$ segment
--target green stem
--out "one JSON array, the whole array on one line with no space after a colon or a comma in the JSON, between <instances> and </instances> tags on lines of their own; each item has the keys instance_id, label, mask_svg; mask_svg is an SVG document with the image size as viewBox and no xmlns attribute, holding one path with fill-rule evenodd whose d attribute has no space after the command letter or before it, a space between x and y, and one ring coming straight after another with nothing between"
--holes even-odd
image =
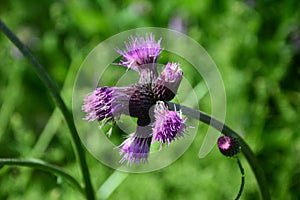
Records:
<instances>
[{"instance_id":1,"label":"green stem","mask_svg":"<svg viewBox=\"0 0 300 200\"><path fill-rule=\"evenodd\" d=\"M9 159L1 158L0 159L0 167L2 167L5 165L11 165L24 166L33 168L38 169L49 172L58 176L59 176L63 177L66 181L80 192L83 194L85 193L83 189L76 179L64 171L60 168L56 166L44 162L36 159L30 159L26 160L20 159L7 158Z\"/></svg>"},{"instance_id":2,"label":"green stem","mask_svg":"<svg viewBox=\"0 0 300 200\"><path fill-rule=\"evenodd\" d=\"M192 109L188 107L170 102L168 102L170 108L176 108L177 110L181 110L183 114L189 117L191 117L203 122L213 127L225 135L233 137L238 139L241 146L241 150L245 156L253 171L259 186L260 191L263 199L266 200L270 200L270 196L264 172L257 159L255 155L246 142L235 132L230 128L228 126L207 114L201 111Z\"/></svg>"},{"instance_id":3,"label":"green stem","mask_svg":"<svg viewBox=\"0 0 300 200\"><path fill-rule=\"evenodd\" d=\"M0 18L0 28L2 31L9 39L23 54L31 63L34 68L36 72L47 88L52 96L56 105L61 111L65 119L70 130L71 136L75 145L75 146L79 160L82 173L85 184L85 188L86 194L87 199L92 200L94 199L94 193L91 182L90 177L89 170L87 166L84 149L83 148L78 134L73 120L72 114L67 108L64 102L59 93L58 89L51 78L49 76L45 69L30 51L20 40L4 23Z\"/></svg>"},{"instance_id":4,"label":"green stem","mask_svg":"<svg viewBox=\"0 0 300 200\"><path fill-rule=\"evenodd\" d=\"M237 163L239 167L241 174L241 184L237 197L236 196L235 200L238 200L241 196L244 186L245 182L244 170L240 161L238 157L236 157L237 161Z\"/></svg>"}]
</instances>

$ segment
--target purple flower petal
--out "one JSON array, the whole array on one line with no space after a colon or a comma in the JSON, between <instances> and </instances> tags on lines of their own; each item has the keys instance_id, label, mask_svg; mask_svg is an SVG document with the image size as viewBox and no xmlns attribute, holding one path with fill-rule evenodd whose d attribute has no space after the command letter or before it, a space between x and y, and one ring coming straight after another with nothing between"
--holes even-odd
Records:
<instances>
[{"instance_id":1,"label":"purple flower petal","mask_svg":"<svg viewBox=\"0 0 300 200\"><path fill-rule=\"evenodd\" d=\"M104 87L102 88L98 88L84 98L84 105L82 106L82 110L86 112L87 114L85 118L84 119L89 121L93 121L97 120L100 121L104 119L111 119L112 117L112 105L111 107L112 101L112 89L108 87Z\"/></svg>"},{"instance_id":2,"label":"purple flower petal","mask_svg":"<svg viewBox=\"0 0 300 200\"><path fill-rule=\"evenodd\" d=\"M152 137L151 136L151 127L147 126L148 127L143 127L137 126L137 131L133 134L129 135L129 137L118 147L121 147L120 151L120 155L124 155L122 159L121 158L120 163L124 163L127 160L128 164L137 163L144 163L148 161L148 159Z\"/></svg>"},{"instance_id":3,"label":"purple flower petal","mask_svg":"<svg viewBox=\"0 0 300 200\"><path fill-rule=\"evenodd\" d=\"M133 86L127 87L107 87L97 88L91 93L85 97L83 107L82 105L82 110L86 112L85 120L92 121L96 120L100 121L104 120L109 121L120 116L121 114L125 114L129 115L129 101L132 94L132 90Z\"/></svg>"},{"instance_id":4,"label":"purple flower petal","mask_svg":"<svg viewBox=\"0 0 300 200\"><path fill-rule=\"evenodd\" d=\"M125 66L126 66L130 69L132 69L139 72L142 67L147 64L156 63L159 56L162 51L161 47L160 46L161 39L156 42L155 37L151 34L153 33L147 33L145 38L138 36L134 37L134 36L129 37L130 41L129 43L125 42L126 50L127 51L123 51L117 48L117 52L123 56L123 60L120 61L120 65Z\"/></svg>"}]
</instances>

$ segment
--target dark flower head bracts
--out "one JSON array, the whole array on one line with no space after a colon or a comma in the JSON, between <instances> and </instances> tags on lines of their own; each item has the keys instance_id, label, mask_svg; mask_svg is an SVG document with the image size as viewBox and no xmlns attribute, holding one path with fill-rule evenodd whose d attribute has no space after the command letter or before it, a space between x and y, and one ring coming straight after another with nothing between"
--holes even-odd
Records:
<instances>
[{"instance_id":1,"label":"dark flower head bracts","mask_svg":"<svg viewBox=\"0 0 300 200\"><path fill-rule=\"evenodd\" d=\"M183 75L181 68L179 63L168 63L159 76L157 70L157 64L158 58L163 49L160 46L161 39L156 42L153 35L150 33L144 38L139 36L135 37L131 36L129 43L125 43L126 51L116 50L124 58L120 61L120 65L139 72L139 80L137 84L133 84L126 87L105 87L97 88L91 93L85 97L82 109L86 114L85 120L92 121L102 121L107 122L114 119L118 119L122 114L137 118L137 130L127 138L118 148L120 148L120 154L124 157L119 161L122 163L126 161L129 163L143 163L147 161L149 154L151 142L160 142L162 147L163 144L169 144L177 138L183 137L186 126L180 112L170 110L165 102L171 100L175 97Z\"/></svg>"}]
</instances>

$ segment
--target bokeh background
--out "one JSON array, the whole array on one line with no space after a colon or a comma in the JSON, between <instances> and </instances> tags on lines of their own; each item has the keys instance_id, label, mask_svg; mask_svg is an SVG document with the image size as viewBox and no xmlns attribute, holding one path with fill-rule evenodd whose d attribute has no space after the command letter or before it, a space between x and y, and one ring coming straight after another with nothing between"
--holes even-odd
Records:
<instances>
[{"instance_id":1,"label":"bokeh background","mask_svg":"<svg viewBox=\"0 0 300 200\"><path fill-rule=\"evenodd\" d=\"M235 0L217 1L206 0L200 1L185 0L179 1L153 1L65 0L38 0L13 1L1 0L0 17L30 48L47 70L60 89L63 97L70 109L72 102L72 90L76 73L84 59L97 44L109 37L125 30L140 27L166 27L183 32L198 42L205 48L217 65L223 77L227 96L227 108L226 123L242 135L257 155L260 162L266 173L272 199L300 199L300 122L300 4L298 0L276 1ZM81 176L69 133L61 114L56 108L49 94L27 61L3 34L0 35L0 158L37 158L62 167L80 180ZM88 165L91 171L93 185L97 191L113 173L116 180L100 190L108 192L112 188L117 187L109 196L110 199L233 199L238 192L240 181L240 174L235 160L223 157L215 147L209 155L202 159L197 157L207 126L202 124L193 143L183 156L170 166L153 173L125 175L103 165L87 153ZM81 195L60 178L42 171L25 168L4 166L0 171L0 199L84 199ZM246 161L241 154L241 159L245 169L246 181L242 199L259 199L259 193L255 179ZM199 103L201 109L207 111L206 104L210 98L208 93ZM196 87L198 79L189 73ZM108 77L113 81L115 77Z\"/></svg>"}]
</instances>

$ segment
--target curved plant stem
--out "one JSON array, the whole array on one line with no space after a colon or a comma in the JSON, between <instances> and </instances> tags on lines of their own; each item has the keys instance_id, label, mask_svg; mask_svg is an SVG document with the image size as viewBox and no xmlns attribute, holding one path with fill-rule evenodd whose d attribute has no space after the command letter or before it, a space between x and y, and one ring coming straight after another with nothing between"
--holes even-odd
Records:
<instances>
[{"instance_id":1,"label":"curved plant stem","mask_svg":"<svg viewBox=\"0 0 300 200\"><path fill-rule=\"evenodd\" d=\"M239 166L240 171L242 176L241 177L241 184L237 197L236 196L235 200L238 200L241 196L244 186L245 182L244 170L240 161L238 157L236 157L238 166Z\"/></svg>"},{"instance_id":2,"label":"curved plant stem","mask_svg":"<svg viewBox=\"0 0 300 200\"><path fill-rule=\"evenodd\" d=\"M84 195L86 193L85 192L81 186L74 177L73 177L64 171L60 168L56 166L44 162L36 159L29 159L27 160L10 158L6 159L0 158L0 167L2 167L5 165L9 165L24 166L33 168L38 169L49 172L56 175L64 178L67 182Z\"/></svg>"},{"instance_id":3,"label":"curved plant stem","mask_svg":"<svg viewBox=\"0 0 300 200\"><path fill-rule=\"evenodd\" d=\"M61 97L57 87L44 68L30 51L19 39L4 23L0 18L0 28L2 31L9 39L23 54L31 63L34 68L36 72L47 88L52 96L56 105L61 111L66 121L72 137L80 164L81 169L83 177L85 183L85 187L86 195L87 199L92 200L94 199L94 193L91 182L90 177L89 170L87 166L84 149L83 148L78 134L73 120L72 114L67 108L62 98Z\"/></svg>"},{"instance_id":4,"label":"curved plant stem","mask_svg":"<svg viewBox=\"0 0 300 200\"><path fill-rule=\"evenodd\" d=\"M269 200L270 198L269 189L268 191L267 183L264 172L257 159L255 155L246 142L235 132L230 128L228 126L207 114L198 110L195 110L188 107L170 102L166 102L169 104L169 108L172 109L176 108L176 110L181 110L184 115L188 116L203 122L213 127L225 135L236 138L238 139L241 146L241 150L242 152L245 156L253 171L259 186L260 191L263 199L265 200Z\"/></svg>"}]
</instances>

